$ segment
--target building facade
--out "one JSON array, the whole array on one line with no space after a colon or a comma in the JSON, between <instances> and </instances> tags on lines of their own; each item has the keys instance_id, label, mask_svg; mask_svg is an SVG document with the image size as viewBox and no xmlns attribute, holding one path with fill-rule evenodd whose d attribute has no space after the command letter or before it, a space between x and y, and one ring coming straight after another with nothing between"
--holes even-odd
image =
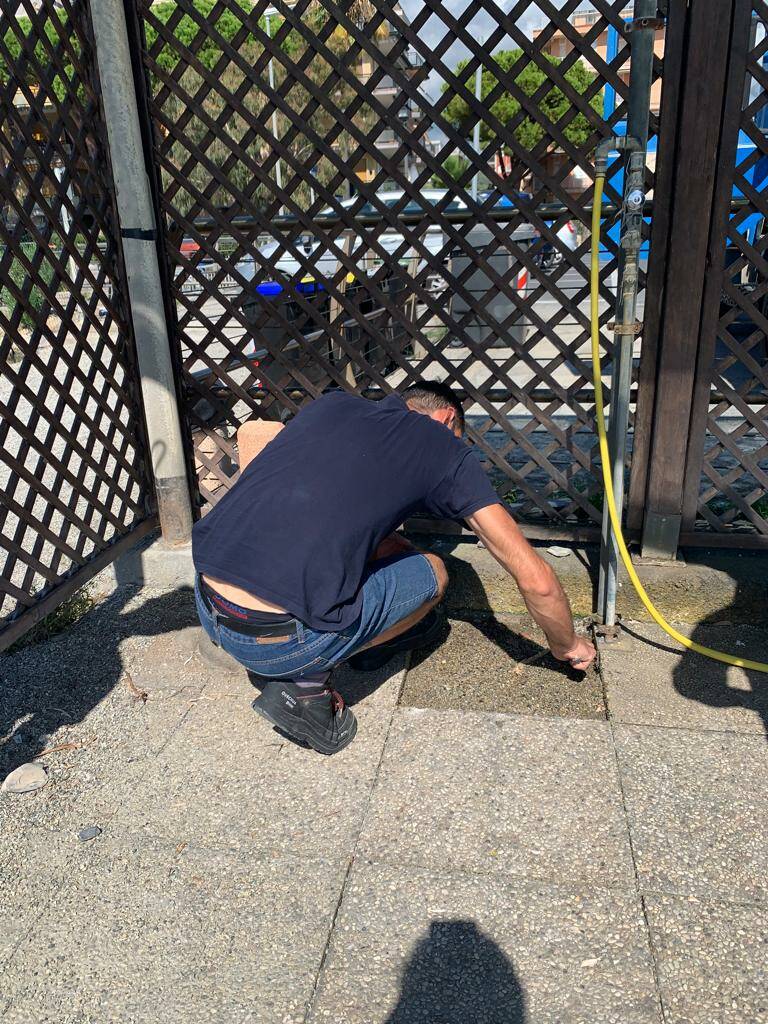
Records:
<instances>
[{"instance_id":1,"label":"building facade","mask_svg":"<svg viewBox=\"0 0 768 1024\"><path fill-rule=\"evenodd\" d=\"M542 52L561 59L567 56L574 48L572 41L559 29L553 33L545 26L534 31L533 36L534 40L542 39L541 48ZM596 24L604 17L598 10L582 10L574 13L570 19L570 24L578 35L587 36L594 32ZM616 45L616 36L604 26L590 42L596 54L604 61L612 59L611 47ZM650 105L652 112L658 113L660 108L661 94L661 79L652 84ZM664 28L659 28L655 30L654 45L654 52L657 57L662 57L664 53ZM629 53L627 49L627 60L619 70L619 76L624 83L628 83L630 74ZM631 20L633 16L633 5L629 4L621 13L623 20Z\"/></svg>"}]
</instances>

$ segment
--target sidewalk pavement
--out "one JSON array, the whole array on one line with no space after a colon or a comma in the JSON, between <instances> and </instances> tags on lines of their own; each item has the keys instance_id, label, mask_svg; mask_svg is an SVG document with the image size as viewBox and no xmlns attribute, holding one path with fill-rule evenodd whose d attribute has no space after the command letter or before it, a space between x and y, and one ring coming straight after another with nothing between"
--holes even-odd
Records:
<instances>
[{"instance_id":1,"label":"sidewalk pavement","mask_svg":"<svg viewBox=\"0 0 768 1024\"><path fill-rule=\"evenodd\" d=\"M63 636L0 659L0 775L36 756L49 772L48 786L32 796L0 795L0 1020L5 1024L200 1024L381 1024L749 1024L768 1019L768 746L768 680L672 651L655 625L630 624L632 649L604 655L601 673L582 679L552 662L526 618L451 607L451 633L440 647L366 676L343 669L336 682L360 718L358 737L344 752L329 759L286 742L250 709L256 691L244 672L211 665L198 654L192 593L123 587ZM697 639L768 659L768 629L715 625L696 627ZM96 824L102 832L82 842L79 831Z\"/></svg>"}]
</instances>

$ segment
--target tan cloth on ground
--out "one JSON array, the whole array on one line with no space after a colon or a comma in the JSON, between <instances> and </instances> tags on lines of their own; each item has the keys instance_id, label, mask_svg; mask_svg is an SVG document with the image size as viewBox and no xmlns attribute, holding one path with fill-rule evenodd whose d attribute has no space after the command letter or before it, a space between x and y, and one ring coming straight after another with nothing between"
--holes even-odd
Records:
<instances>
[{"instance_id":1,"label":"tan cloth on ground","mask_svg":"<svg viewBox=\"0 0 768 1024\"><path fill-rule=\"evenodd\" d=\"M239 467L241 471L270 443L283 428L284 424L278 422L259 420L251 420L241 425L237 432L237 442Z\"/></svg>"}]
</instances>

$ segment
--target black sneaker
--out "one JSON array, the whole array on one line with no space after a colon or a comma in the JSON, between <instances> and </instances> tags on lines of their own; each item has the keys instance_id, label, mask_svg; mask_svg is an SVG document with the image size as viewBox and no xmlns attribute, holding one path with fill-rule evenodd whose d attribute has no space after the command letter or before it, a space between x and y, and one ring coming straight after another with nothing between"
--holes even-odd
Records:
<instances>
[{"instance_id":1,"label":"black sneaker","mask_svg":"<svg viewBox=\"0 0 768 1024\"><path fill-rule=\"evenodd\" d=\"M443 628L443 621L434 608L407 631L387 642L364 650L348 659L349 666L356 671L373 671L381 667L397 653L427 647L438 639Z\"/></svg>"},{"instance_id":2,"label":"black sneaker","mask_svg":"<svg viewBox=\"0 0 768 1024\"><path fill-rule=\"evenodd\" d=\"M270 680L264 684L261 695L251 704L255 711L292 738L306 743L321 754L332 754L346 747L353 739L357 730L356 718L338 693L327 686L313 690L296 686L293 682L285 680Z\"/></svg>"}]
</instances>

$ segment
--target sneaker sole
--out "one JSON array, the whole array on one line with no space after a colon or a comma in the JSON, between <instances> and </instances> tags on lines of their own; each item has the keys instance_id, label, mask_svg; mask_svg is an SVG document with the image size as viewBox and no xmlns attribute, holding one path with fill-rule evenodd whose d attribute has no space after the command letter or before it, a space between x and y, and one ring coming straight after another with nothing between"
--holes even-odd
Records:
<instances>
[{"instance_id":1,"label":"sneaker sole","mask_svg":"<svg viewBox=\"0 0 768 1024\"><path fill-rule=\"evenodd\" d=\"M343 749L351 743L357 733L357 720L350 712L351 722L347 733L339 743L331 745L315 732L307 722L289 715L280 713L281 709L267 706L262 694L252 702L252 707L257 713L272 725L277 727L295 740L305 742L316 751L325 755L330 755Z\"/></svg>"}]
</instances>

